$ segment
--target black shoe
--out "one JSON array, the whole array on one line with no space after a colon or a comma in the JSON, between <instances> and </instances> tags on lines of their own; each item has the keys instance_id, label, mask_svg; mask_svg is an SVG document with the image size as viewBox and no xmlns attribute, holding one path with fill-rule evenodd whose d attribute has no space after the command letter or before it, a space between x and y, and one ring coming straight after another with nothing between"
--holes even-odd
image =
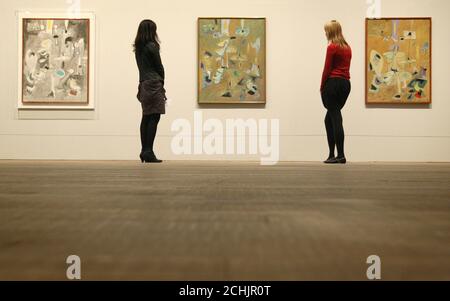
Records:
<instances>
[{"instance_id":1,"label":"black shoe","mask_svg":"<svg viewBox=\"0 0 450 301\"><path fill-rule=\"evenodd\" d=\"M142 163L162 163L163 161L158 159L152 151L149 151L142 153L140 156Z\"/></svg>"},{"instance_id":2,"label":"black shoe","mask_svg":"<svg viewBox=\"0 0 450 301\"><path fill-rule=\"evenodd\" d=\"M151 158L147 160L145 160L145 163L162 163L163 161L154 157L155 158Z\"/></svg>"},{"instance_id":3,"label":"black shoe","mask_svg":"<svg viewBox=\"0 0 450 301\"><path fill-rule=\"evenodd\" d=\"M322 163L329 164L337 164L336 158L334 157L330 157L325 161Z\"/></svg>"},{"instance_id":4,"label":"black shoe","mask_svg":"<svg viewBox=\"0 0 450 301\"><path fill-rule=\"evenodd\" d=\"M347 161L345 157L340 157L342 158L338 158L334 159L336 160L336 163L341 164L346 164Z\"/></svg>"}]
</instances>

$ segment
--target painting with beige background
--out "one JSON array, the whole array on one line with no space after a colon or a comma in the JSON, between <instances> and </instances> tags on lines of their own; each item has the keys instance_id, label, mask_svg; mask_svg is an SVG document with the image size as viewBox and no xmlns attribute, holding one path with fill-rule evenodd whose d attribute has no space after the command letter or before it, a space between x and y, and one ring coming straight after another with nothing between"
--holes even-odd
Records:
<instances>
[{"instance_id":1,"label":"painting with beige background","mask_svg":"<svg viewBox=\"0 0 450 301\"><path fill-rule=\"evenodd\" d=\"M366 19L366 104L430 104L432 99L431 90L431 49L432 45L431 36L431 18L385 18L381 19Z\"/></svg>"},{"instance_id":2,"label":"painting with beige background","mask_svg":"<svg viewBox=\"0 0 450 301\"><path fill-rule=\"evenodd\" d=\"M199 103L225 104L229 103L240 104L256 103L264 104L266 100L266 39L265 35L266 25L266 18L199 18L198 23L198 99Z\"/></svg>"},{"instance_id":3,"label":"painting with beige background","mask_svg":"<svg viewBox=\"0 0 450 301\"><path fill-rule=\"evenodd\" d=\"M58 104L87 104L89 97L88 91L89 87L89 19L30 19L23 19L23 81L22 85L23 95L23 103Z\"/></svg>"}]
</instances>

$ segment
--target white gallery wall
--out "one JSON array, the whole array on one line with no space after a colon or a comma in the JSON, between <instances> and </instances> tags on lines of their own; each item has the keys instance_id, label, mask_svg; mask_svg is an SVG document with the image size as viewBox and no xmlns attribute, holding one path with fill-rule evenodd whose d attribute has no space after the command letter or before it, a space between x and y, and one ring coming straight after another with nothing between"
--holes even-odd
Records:
<instances>
[{"instance_id":1,"label":"white gallery wall","mask_svg":"<svg viewBox=\"0 0 450 301\"><path fill-rule=\"evenodd\" d=\"M172 122L179 118L193 119L195 110L202 110L204 119L213 118L224 121L229 118L280 119L280 160L285 161L315 161L325 159L328 152L324 124L325 110L320 99L319 88L327 43L323 31L324 22L337 18L343 25L346 36L353 48L352 79L352 93L343 112L346 134L346 154L350 161L450 161L450 34L450 0L381 0L381 17L433 17L433 104L428 107L366 107L364 100L365 40L365 19L368 7L367 0L229 0L225 1L211 0L130 0L126 1L104 0L81 0L81 11L96 13L96 84L95 91L97 110L90 120L32 120L20 118L17 109L18 36L17 11L64 12L68 7L67 0L0 0L1 37L0 58L0 159L136 160L140 151L139 130L141 108L136 98L138 75L131 46L139 23L144 18L153 19L158 24L162 45L162 57L166 70L166 88L171 101L161 122L156 147L158 156L167 160L206 160L210 159L253 160L260 156L240 156L174 155L171 150L171 140L175 133L171 132ZM238 17L267 17L267 105L263 107L199 107L197 103L197 17Z\"/></svg>"}]
</instances>

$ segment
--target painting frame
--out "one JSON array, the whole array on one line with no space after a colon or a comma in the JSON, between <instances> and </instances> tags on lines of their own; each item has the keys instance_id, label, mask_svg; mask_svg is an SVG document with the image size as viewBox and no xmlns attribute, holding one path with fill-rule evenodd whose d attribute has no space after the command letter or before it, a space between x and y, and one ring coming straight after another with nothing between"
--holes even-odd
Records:
<instances>
[{"instance_id":1,"label":"painting frame","mask_svg":"<svg viewBox=\"0 0 450 301\"><path fill-rule=\"evenodd\" d=\"M95 110L95 69L96 25L96 18L94 13L90 12L69 13L67 12L17 12L18 24L18 79L17 110ZM87 35L86 51L87 55L86 70L86 94L85 101L74 101L66 102L59 99L52 101L45 100L41 101L24 101L24 60L26 48L25 45L25 23L30 20L41 20L59 21L63 20L72 21L85 21L87 25L86 35Z\"/></svg>"},{"instance_id":2,"label":"painting frame","mask_svg":"<svg viewBox=\"0 0 450 301\"><path fill-rule=\"evenodd\" d=\"M267 17L246 17L242 16L240 17L198 17L197 20L197 103L200 105L244 105L267 105ZM264 25L263 30L264 31L262 53L263 51L263 61L264 69L262 81L264 87L262 96L262 100L258 101L246 100L248 101L233 101L211 100L205 101L201 99L201 55L200 51L201 47L201 41L200 37L201 23L202 20L259 20L263 21Z\"/></svg>"},{"instance_id":3,"label":"painting frame","mask_svg":"<svg viewBox=\"0 0 450 301\"><path fill-rule=\"evenodd\" d=\"M365 85L364 83L365 91L365 102L366 106L377 105L397 105L401 106L416 105L432 105L432 86L433 88L432 79L433 78L432 71L433 70L432 63L432 51L433 47L432 38L432 17L385 17L381 18L365 18L365 60L364 64L365 72ZM369 22L372 21L392 21L397 20L401 21L416 20L429 21L429 28L428 32L429 36L429 68L428 72L429 92L429 99L425 101L397 101L392 99L388 101L375 101L369 99L369 73L371 72L368 65L369 61Z\"/></svg>"}]
</instances>

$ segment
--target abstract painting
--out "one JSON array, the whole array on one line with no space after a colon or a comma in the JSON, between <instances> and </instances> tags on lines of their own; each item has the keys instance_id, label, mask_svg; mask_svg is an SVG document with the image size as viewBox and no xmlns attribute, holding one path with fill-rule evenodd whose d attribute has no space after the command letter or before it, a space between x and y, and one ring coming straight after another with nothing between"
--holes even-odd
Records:
<instances>
[{"instance_id":1,"label":"abstract painting","mask_svg":"<svg viewBox=\"0 0 450 301\"><path fill-rule=\"evenodd\" d=\"M366 104L430 104L432 100L432 37L431 33L432 29L431 18L384 18L380 19L366 19Z\"/></svg>"},{"instance_id":2,"label":"abstract painting","mask_svg":"<svg viewBox=\"0 0 450 301\"><path fill-rule=\"evenodd\" d=\"M266 18L199 18L198 23L198 100L200 104L266 104Z\"/></svg>"},{"instance_id":3,"label":"abstract painting","mask_svg":"<svg viewBox=\"0 0 450 301\"><path fill-rule=\"evenodd\" d=\"M89 18L34 18L22 17L21 22L21 85L20 89L21 95L21 102L18 106L37 105L42 107L51 106L88 106L90 102L90 34L91 26Z\"/></svg>"}]
</instances>

